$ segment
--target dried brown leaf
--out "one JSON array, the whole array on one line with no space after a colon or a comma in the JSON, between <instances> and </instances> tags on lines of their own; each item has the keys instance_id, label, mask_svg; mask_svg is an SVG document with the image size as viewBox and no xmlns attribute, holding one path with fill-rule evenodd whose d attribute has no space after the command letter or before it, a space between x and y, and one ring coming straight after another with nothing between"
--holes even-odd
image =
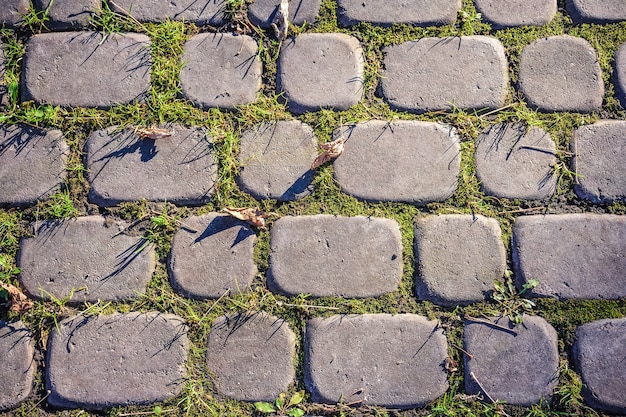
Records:
<instances>
[{"instance_id":1,"label":"dried brown leaf","mask_svg":"<svg viewBox=\"0 0 626 417\"><path fill-rule=\"evenodd\" d=\"M33 302L27 298L27 296L18 288L10 284L6 284L0 281L0 287L7 291L11 299L11 305L10 310L21 314L25 312L33 306Z\"/></svg>"},{"instance_id":2,"label":"dried brown leaf","mask_svg":"<svg viewBox=\"0 0 626 417\"><path fill-rule=\"evenodd\" d=\"M170 137L172 133L168 130L163 128L153 127L147 128L135 128L135 133L142 138L154 140L162 139L168 137Z\"/></svg>"},{"instance_id":3,"label":"dried brown leaf","mask_svg":"<svg viewBox=\"0 0 626 417\"><path fill-rule=\"evenodd\" d=\"M279 41L283 41L287 37L289 24L288 20L289 12L288 5L288 0L281 0L281 2L274 18L271 25L275 32L275 35Z\"/></svg>"},{"instance_id":4,"label":"dried brown leaf","mask_svg":"<svg viewBox=\"0 0 626 417\"><path fill-rule=\"evenodd\" d=\"M313 170L317 168L327 162L340 156L344 149L345 138L341 137L331 142L322 144L320 146L324 152L317 157L312 163L311 168Z\"/></svg>"},{"instance_id":5,"label":"dried brown leaf","mask_svg":"<svg viewBox=\"0 0 626 417\"><path fill-rule=\"evenodd\" d=\"M268 215L258 208L242 208L226 207L221 210L238 219L246 222L261 229L265 229L266 227L265 219L266 219Z\"/></svg>"}]
</instances>

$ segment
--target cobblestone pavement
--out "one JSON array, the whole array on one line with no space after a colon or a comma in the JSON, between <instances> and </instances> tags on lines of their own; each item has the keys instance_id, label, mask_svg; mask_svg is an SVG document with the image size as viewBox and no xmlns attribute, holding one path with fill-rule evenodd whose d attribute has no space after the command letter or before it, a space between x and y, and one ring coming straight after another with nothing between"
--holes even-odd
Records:
<instances>
[{"instance_id":1,"label":"cobblestone pavement","mask_svg":"<svg viewBox=\"0 0 626 417\"><path fill-rule=\"evenodd\" d=\"M336 124L331 139L345 141L342 154L332 163L332 177L341 191L359 201L417 208L446 201L457 193L470 163L486 197L522 202L509 231L497 219L463 210L438 213L426 210L409 227L383 215L349 215L290 213L270 223L267 265L258 265L255 249L260 228L212 209L177 219L170 252L160 260L143 234L131 233L137 222L103 215L122 204L146 200L195 209L219 198L221 155L212 144L218 139L205 126L188 126L162 119L169 136L155 141L141 137L137 128L106 125L87 133L82 152L89 204L97 208L76 218L37 220L22 237L16 259L21 289L35 301L55 301L74 294L67 304L82 312L86 303L122 303L139 299L160 266L166 271L173 291L185 299L214 301L237 289L244 292L261 276L267 292L295 304L304 293L312 299L378 299L402 289L408 255L415 271L411 291L416 301L447 312L489 300L496 281L511 278L528 297L551 298L557 302L626 299L626 216L606 209L626 203L626 123L623 110L608 110L626 106L626 43L616 46L614 57L599 57L596 44L578 36L560 33L526 42L514 61L494 32L526 25L529 31L549 24L557 15L576 24L626 28L625 0L476 0L472 5L493 32L440 37L420 36L384 46L376 63L361 40L343 30L367 23L378 29L401 23L413 27L452 27L468 20L462 0L336 0L338 32L290 34L271 60L276 66L272 83L292 117L289 121L263 117L239 135L237 186L257 201L295 202L314 193L318 139L310 113L347 110L367 99L366 83L373 65L379 77L375 95L401 118ZM0 321L0 409L9 413L32 396L38 378L48 394L41 401L54 408L104 410L116 406L157 404L182 395L189 377L188 354L201 350L217 396L248 402L272 400L295 385L306 389L311 403L378 406L390 409L419 409L451 392L462 389L467 399L529 407L551 399L564 380L563 361L582 379L584 404L598 412L626 414L626 318L586 319L576 327L574 340L563 340L552 324L536 314L506 317L459 317L457 340L441 320L402 310L334 314L332 306L296 327L288 319L248 306L215 318L201 340L188 337L204 316L191 323L166 307L97 315L81 313L53 325L46 340L35 340L42 331L27 320ZM146 34L124 32L101 36L88 22L101 8L100 0L38 0L33 3L42 12L49 4L47 30L25 37L19 88L21 102L102 110L149 101L155 73L151 49L157 41ZM246 6L250 27L233 32L225 1L153 1L115 0L108 7L143 23L176 20L202 27L185 41L179 78L182 98L198 109L232 111L256 101L267 80L258 33L270 29L279 0L257 0ZM0 205L8 210L29 210L64 189L69 173L70 146L62 130L10 122L8 104L0 116ZM523 120L495 121L478 133L468 161L464 128L439 115L476 111L490 116L522 100L537 114L578 114L580 122L564 143L539 126L527 126ZM9 33L22 31L30 0L1 0L0 21ZM291 0L289 20L296 25L313 25L324 2ZM571 202L556 200L561 210L541 210L557 194L564 171L572 173ZM452 387L450 375L460 366L464 387ZM5 47L0 59L2 75L9 54ZM609 60L612 74L604 74L601 59Z\"/></svg>"}]
</instances>

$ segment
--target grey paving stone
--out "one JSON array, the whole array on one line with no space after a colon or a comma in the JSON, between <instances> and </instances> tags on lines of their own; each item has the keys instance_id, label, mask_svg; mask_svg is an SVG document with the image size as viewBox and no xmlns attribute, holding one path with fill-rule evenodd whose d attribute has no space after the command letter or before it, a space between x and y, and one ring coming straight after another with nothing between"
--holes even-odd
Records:
<instances>
[{"instance_id":1,"label":"grey paving stone","mask_svg":"<svg viewBox=\"0 0 626 417\"><path fill-rule=\"evenodd\" d=\"M199 205L208 202L213 194L217 175L217 162L213 153L211 139L204 128L170 125L166 127L172 136L155 141L138 137L131 128L119 132L116 127L95 131L90 137L85 147L87 175L91 188L89 195L90 200L101 206L112 206L124 201L136 201L144 198L151 201L165 201L182 205Z\"/></svg>"},{"instance_id":2,"label":"grey paving stone","mask_svg":"<svg viewBox=\"0 0 626 417\"><path fill-rule=\"evenodd\" d=\"M339 23L344 26L354 25L362 21L385 26L389 26L395 23L403 23L421 26L446 25L453 24L462 5L462 0L415 0L411 1L397 0L370 0L366 1L358 0L337 0L338 9L337 13Z\"/></svg>"},{"instance_id":3,"label":"grey paving stone","mask_svg":"<svg viewBox=\"0 0 626 417\"><path fill-rule=\"evenodd\" d=\"M21 321L9 323L0 320L0 411L11 409L26 399L31 393L37 366L34 360L34 355L35 351L30 332Z\"/></svg>"},{"instance_id":4,"label":"grey paving stone","mask_svg":"<svg viewBox=\"0 0 626 417\"><path fill-rule=\"evenodd\" d=\"M287 201L299 199L313 192L311 164L318 154L318 140L310 126L295 120L264 123L253 127L242 133L240 146L241 150L238 158L241 165L241 170L238 177L238 182L243 191L247 192L257 199L276 199L280 201Z\"/></svg>"},{"instance_id":5,"label":"grey paving stone","mask_svg":"<svg viewBox=\"0 0 626 417\"><path fill-rule=\"evenodd\" d=\"M159 22L168 19L193 23L197 25L206 25L219 26L224 24L228 20L225 13L226 7L225 0L211 0L207 1L189 0L179 0L175 1L167 0L152 0L148 2L143 0L117 0L108 2L111 9L123 13L129 13L136 19L142 22Z\"/></svg>"},{"instance_id":6,"label":"grey paving stone","mask_svg":"<svg viewBox=\"0 0 626 417\"><path fill-rule=\"evenodd\" d=\"M145 292L145 288L155 269L155 256L153 248L149 246L138 252L144 240L140 238L119 233L127 227L127 223L108 220L101 216L89 216L63 221L46 221L33 224L34 236L21 239L18 263L21 269L20 281L27 293L34 298L50 299L52 295L60 300L75 291L72 302L77 303L84 301L95 302L99 300L125 300L137 298L139 293Z\"/></svg>"},{"instance_id":7,"label":"grey paving stone","mask_svg":"<svg viewBox=\"0 0 626 417\"><path fill-rule=\"evenodd\" d=\"M256 275L257 269L253 259L253 249L256 238L254 231L244 222L235 219L231 216L210 213L202 216L193 216L184 220L183 225L173 238L170 256L168 262L172 286L178 291L189 297L201 299L221 297L226 291L245 291Z\"/></svg>"},{"instance_id":8,"label":"grey paving stone","mask_svg":"<svg viewBox=\"0 0 626 417\"><path fill-rule=\"evenodd\" d=\"M117 406L148 404L165 400L175 396L181 392L186 374L185 366L188 346L187 329L183 320L175 315L152 312L147 313L131 312L131 313L89 317L79 316L62 321L59 325L59 329L53 328L47 344L46 377L46 387L50 392L48 403L53 406L67 408L102 409Z\"/></svg>"},{"instance_id":9,"label":"grey paving stone","mask_svg":"<svg viewBox=\"0 0 626 417\"><path fill-rule=\"evenodd\" d=\"M604 86L601 70L595 50L586 40L568 35L560 35L537 40L524 48L521 55L519 73L519 89L524 96L529 106L545 111L554 112L558 111L589 112L601 109L604 92Z\"/></svg>"},{"instance_id":10,"label":"grey paving stone","mask_svg":"<svg viewBox=\"0 0 626 417\"><path fill-rule=\"evenodd\" d=\"M101 0L33 0L38 10L48 10L48 20L45 25L52 30L74 30L90 26L90 19L100 12L102 8L102 4Z\"/></svg>"},{"instance_id":11,"label":"grey paving stone","mask_svg":"<svg viewBox=\"0 0 626 417\"><path fill-rule=\"evenodd\" d=\"M271 231L271 240L270 269L268 273L268 284L273 290L290 295L305 293L317 297L331 296L344 297L375 297L397 289L402 275L402 247L400 229L398 223L390 219L367 217L343 217L328 215L283 217L275 222Z\"/></svg>"},{"instance_id":12,"label":"grey paving stone","mask_svg":"<svg viewBox=\"0 0 626 417\"><path fill-rule=\"evenodd\" d=\"M40 103L71 107L86 107L109 108L113 106L142 100L150 86L150 76L151 58L149 50L150 42L146 35L130 33L121 34L110 34L103 43L102 35L97 32L61 32L35 35L29 39L24 57L21 85L23 101L33 100Z\"/></svg>"},{"instance_id":13,"label":"grey paving stone","mask_svg":"<svg viewBox=\"0 0 626 417\"><path fill-rule=\"evenodd\" d=\"M471 109L498 108L504 105L508 86L508 66L503 46L497 39L485 36L466 36L451 38L424 38L384 48L384 60L380 86L380 93L393 109L412 112L423 112L433 110L448 110L454 107Z\"/></svg>"},{"instance_id":14,"label":"grey paving stone","mask_svg":"<svg viewBox=\"0 0 626 417\"><path fill-rule=\"evenodd\" d=\"M626 20L626 3L622 0L566 0L566 7L574 23L608 23Z\"/></svg>"},{"instance_id":15,"label":"grey paving stone","mask_svg":"<svg viewBox=\"0 0 626 417\"><path fill-rule=\"evenodd\" d=\"M21 206L31 205L48 197L59 190L66 177L66 163L69 150L61 131L57 130L43 130L24 125L0 125L0 205Z\"/></svg>"},{"instance_id":16,"label":"grey paving stone","mask_svg":"<svg viewBox=\"0 0 626 417\"><path fill-rule=\"evenodd\" d=\"M289 23L297 25L301 25L305 23L314 23L319 12L322 0L291 0L289 3ZM251 22L255 25L266 28L270 27L280 4L280 0L255 0L253 3L248 5L248 16Z\"/></svg>"},{"instance_id":17,"label":"grey paving stone","mask_svg":"<svg viewBox=\"0 0 626 417\"><path fill-rule=\"evenodd\" d=\"M214 379L218 393L243 401L272 401L282 392L286 391L295 378L294 360L295 356L295 335L284 320L262 312L228 316L223 316L216 319L208 336L207 353L207 366Z\"/></svg>"},{"instance_id":18,"label":"grey paving stone","mask_svg":"<svg viewBox=\"0 0 626 417\"><path fill-rule=\"evenodd\" d=\"M575 214L564 214L560 215L542 215L521 217L516 220L513 229L513 240L512 251L518 287L532 278L539 280L539 284L529 294L542 297L555 297L559 299L617 299L626 296L626 286L624 286L624 272L626 268L626 217L617 215Z\"/></svg>"},{"instance_id":19,"label":"grey paving stone","mask_svg":"<svg viewBox=\"0 0 626 417\"><path fill-rule=\"evenodd\" d=\"M438 323L417 315L364 314L360 315L338 315L325 318L316 318L307 322L305 344L304 382L314 401L335 404L342 401L402 409L420 407L442 395L448 388L447 376L443 366L447 353L447 341Z\"/></svg>"},{"instance_id":20,"label":"grey paving stone","mask_svg":"<svg viewBox=\"0 0 626 417\"><path fill-rule=\"evenodd\" d=\"M548 132L536 127L528 127L518 124L498 124L492 126L482 133L477 140L475 154L476 174L483 190L487 194L503 198L535 200L550 198L555 191L557 179L553 167L556 162L556 147Z\"/></svg>"},{"instance_id":21,"label":"grey paving stone","mask_svg":"<svg viewBox=\"0 0 626 417\"><path fill-rule=\"evenodd\" d=\"M262 64L257 54L258 48L256 41L247 35L241 35L214 33L203 33L194 36L185 43L182 60L184 64L180 76L183 95L195 105L202 108L217 107L225 109L233 109L238 105L254 102L261 87L262 77Z\"/></svg>"},{"instance_id":22,"label":"grey paving stone","mask_svg":"<svg viewBox=\"0 0 626 417\"><path fill-rule=\"evenodd\" d=\"M515 0L504 2L500 0L475 0L475 5L477 10L487 22L491 23L495 29L500 29L508 27L524 26L528 25L533 26L539 26L547 24L553 19L557 11L557 0Z\"/></svg>"},{"instance_id":23,"label":"grey paving stone","mask_svg":"<svg viewBox=\"0 0 626 417\"><path fill-rule=\"evenodd\" d=\"M334 175L341 187L342 191L362 199L372 201L391 201L424 204L434 201L442 201L452 196L457 186L460 163L460 139L454 127L436 123L413 121L371 121L336 129L334 133L334 139L342 135L346 139L344 151L334 162Z\"/></svg>"},{"instance_id":24,"label":"grey paving stone","mask_svg":"<svg viewBox=\"0 0 626 417\"><path fill-rule=\"evenodd\" d=\"M581 127L575 130L571 146L574 156L572 160L573 170L578 174L576 178L575 191L580 198L589 200L595 203L609 203L626 200L626 177L622 168L626 162L626 121L608 120L602 120L591 125Z\"/></svg>"},{"instance_id":25,"label":"grey paving stone","mask_svg":"<svg viewBox=\"0 0 626 417\"><path fill-rule=\"evenodd\" d=\"M5 27L12 28L19 26L23 22L22 16L28 12L30 5L30 0L3 0L2 5L0 8L0 26L4 25Z\"/></svg>"},{"instance_id":26,"label":"grey paving stone","mask_svg":"<svg viewBox=\"0 0 626 417\"><path fill-rule=\"evenodd\" d=\"M277 89L279 93L283 93L290 111L299 114L307 112L317 111L323 108L330 108L336 110L346 110L353 105L357 104L363 95L364 69L363 53L358 40L351 36L340 33L311 33L299 35L284 42L278 60Z\"/></svg>"},{"instance_id":27,"label":"grey paving stone","mask_svg":"<svg viewBox=\"0 0 626 417\"><path fill-rule=\"evenodd\" d=\"M490 319L502 328L480 321L466 321L463 338L464 348L472 357L465 355L465 388L468 394L481 394L486 402L490 396L494 401L502 401L513 405L530 406L550 397L558 383L559 367L559 356L557 344L557 334L553 327L542 318L537 316L523 316L523 324L514 327L508 318Z\"/></svg>"},{"instance_id":28,"label":"grey paving stone","mask_svg":"<svg viewBox=\"0 0 626 417\"><path fill-rule=\"evenodd\" d=\"M623 108L626 109L626 44L624 42L618 50L615 57L615 77L616 93L618 98L621 102Z\"/></svg>"},{"instance_id":29,"label":"grey paving stone","mask_svg":"<svg viewBox=\"0 0 626 417\"><path fill-rule=\"evenodd\" d=\"M579 326L576 333L577 340L574 346L574 358L577 368L582 376L583 388L582 392L586 402L594 408L618 414L626 414L626 397L623 392L626 384L626 361L622 359L626 356L626 319L606 319L596 321Z\"/></svg>"},{"instance_id":30,"label":"grey paving stone","mask_svg":"<svg viewBox=\"0 0 626 417\"><path fill-rule=\"evenodd\" d=\"M477 215L443 215L420 217L416 219L414 248L416 260L416 291L419 298L443 305L457 305L483 301L493 288L494 281L502 279L506 268L506 252L501 237L500 227L497 220Z\"/></svg>"}]
</instances>

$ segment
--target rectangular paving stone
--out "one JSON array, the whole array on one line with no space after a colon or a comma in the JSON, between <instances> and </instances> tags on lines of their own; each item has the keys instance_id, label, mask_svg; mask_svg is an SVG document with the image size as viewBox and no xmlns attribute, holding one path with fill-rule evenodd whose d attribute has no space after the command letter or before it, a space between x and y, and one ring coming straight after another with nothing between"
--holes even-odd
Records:
<instances>
[{"instance_id":1,"label":"rectangular paving stone","mask_svg":"<svg viewBox=\"0 0 626 417\"><path fill-rule=\"evenodd\" d=\"M379 25L389 26L395 23L402 23L423 26L443 25L452 24L456 21L457 14L462 6L462 0L369 0L365 1L359 0L337 0L338 10L337 14L339 23L344 26L354 25L360 22L367 22Z\"/></svg>"},{"instance_id":2,"label":"rectangular paving stone","mask_svg":"<svg viewBox=\"0 0 626 417\"><path fill-rule=\"evenodd\" d=\"M307 322L305 338L304 381L313 401L334 404L341 402L401 409L420 407L444 394L448 387L447 375L443 365L447 356L447 342L442 330L436 322L417 315L364 314L360 315L337 315L326 318L315 318Z\"/></svg>"},{"instance_id":3,"label":"rectangular paving stone","mask_svg":"<svg viewBox=\"0 0 626 417\"><path fill-rule=\"evenodd\" d=\"M55 407L92 409L99 410L116 406L144 405L172 398L181 392L186 374L185 364L188 350L187 328L183 320L175 315L152 312L146 313L133 312L129 313L87 317L78 316L60 322L58 328L53 328L47 343L46 374L46 388L49 392L48 403Z\"/></svg>"},{"instance_id":4,"label":"rectangular paving stone","mask_svg":"<svg viewBox=\"0 0 626 417\"><path fill-rule=\"evenodd\" d=\"M506 251L501 238L501 232L498 220L477 215L439 215L419 217L415 220L414 243L414 250L416 262L416 293L420 299L448 306L484 301L493 289L494 280L502 280L506 269Z\"/></svg>"},{"instance_id":5,"label":"rectangular paving stone","mask_svg":"<svg viewBox=\"0 0 626 417\"><path fill-rule=\"evenodd\" d=\"M586 23L611 23L626 20L626 3L622 0L566 0L566 7L575 24Z\"/></svg>"},{"instance_id":6,"label":"rectangular paving stone","mask_svg":"<svg viewBox=\"0 0 626 417\"><path fill-rule=\"evenodd\" d=\"M615 68L614 72L616 91L617 96L621 103L623 108L626 109L626 41L620 47L616 53L615 58Z\"/></svg>"},{"instance_id":7,"label":"rectangular paving stone","mask_svg":"<svg viewBox=\"0 0 626 417\"><path fill-rule=\"evenodd\" d=\"M131 127L120 131L115 126L93 132L85 145L87 177L91 187L89 197L91 201L101 206L113 206L122 202L137 201L145 198L150 201L165 201L182 205L199 205L208 202L214 193L217 176L217 162L213 153L211 140L205 128L174 125L165 126L172 136L156 140L141 138Z\"/></svg>"},{"instance_id":8,"label":"rectangular paving stone","mask_svg":"<svg viewBox=\"0 0 626 417\"><path fill-rule=\"evenodd\" d=\"M478 12L482 15L483 19L492 24L495 29L502 29L508 27L527 26L539 26L548 24L554 17L557 11L557 0L510 0L506 1L498 0L475 0L475 5Z\"/></svg>"},{"instance_id":9,"label":"rectangular paving stone","mask_svg":"<svg viewBox=\"0 0 626 417\"><path fill-rule=\"evenodd\" d=\"M464 36L451 38L425 38L383 48L384 58L380 84L380 92L385 101L395 110L421 113L426 111L449 110L454 107L468 109L494 109L504 106L508 87L508 66L503 45L495 38L486 36Z\"/></svg>"},{"instance_id":10,"label":"rectangular paving stone","mask_svg":"<svg viewBox=\"0 0 626 417\"><path fill-rule=\"evenodd\" d=\"M344 151L334 162L334 175L343 192L368 201L385 201L404 202L422 205L435 201L443 201L452 196L457 187L460 164L460 139L455 128L449 125L435 123L414 121L371 121L351 126L335 129L333 139L343 136L345 140Z\"/></svg>"},{"instance_id":11,"label":"rectangular paving stone","mask_svg":"<svg viewBox=\"0 0 626 417\"><path fill-rule=\"evenodd\" d=\"M23 61L21 88L23 101L35 100L36 102L69 107L93 107L105 109L117 105L143 100L150 86L150 70L151 66L150 43L148 36L134 33L110 34L103 41L103 35L98 32L61 32L34 35L29 39Z\"/></svg>"},{"instance_id":12,"label":"rectangular paving stone","mask_svg":"<svg viewBox=\"0 0 626 417\"><path fill-rule=\"evenodd\" d=\"M220 394L243 401L266 401L273 402L280 393L286 391L295 379L294 361L295 357L295 335L285 320L262 312L255 312L219 317L214 321L208 337L207 350L207 366Z\"/></svg>"},{"instance_id":13,"label":"rectangular paving stone","mask_svg":"<svg viewBox=\"0 0 626 417\"><path fill-rule=\"evenodd\" d=\"M257 272L253 256L254 244L257 236L249 225L228 215L210 213L205 215L186 218L183 226L173 237L168 264L172 286L178 291L189 297L199 299L220 297L227 291L244 291L252 282Z\"/></svg>"},{"instance_id":14,"label":"rectangular paving stone","mask_svg":"<svg viewBox=\"0 0 626 417\"><path fill-rule=\"evenodd\" d=\"M562 35L539 39L526 46L522 51L519 68L519 89L530 107L549 112L568 111L585 113L600 110L602 105L604 93L604 84L601 70L595 50L585 39L567 35Z\"/></svg>"},{"instance_id":15,"label":"rectangular paving stone","mask_svg":"<svg viewBox=\"0 0 626 417\"><path fill-rule=\"evenodd\" d=\"M0 26L4 26L10 28L14 28L20 26L23 21L23 16L28 12L30 5L30 0L2 0L2 7L0 7Z\"/></svg>"},{"instance_id":16,"label":"rectangular paving stone","mask_svg":"<svg viewBox=\"0 0 626 417\"><path fill-rule=\"evenodd\" d=\"M28 206L45 199L60 189L66 178L66 164L69 153L69 148L60 130L44 130L25 125L0 125L0 206Z\"/></svg>"},{"instance_id":17,"label":"rectangular paving stone","mask_svg":"<svg viewBox=\"0 0 626 417\"><path fill-rule=\"evenodd\" d=\"M174 1L170 0L118 0L112 1L104 0L112 10L123 13L129 13L136 19L141 22L160 22L168 19L203 25L219 26L226 23L226 0L178 0Z\"/></svg>"},{"instance_id":18,"label":"rectangular paving stone","mask_svg":"<svg viewBox=\"0 0 626 417\"><path fill-rule=\"evenodd\" d=\"M311 168L311 163L318 155L318 140L310 126L296 120L284 120L270 123L264 123L252 127L243 132L240 139L240 152L238 156L241 168L237 180L243 191L248 193L257 199L276 199L280 201L287 201L299 199L313 192L313 172Z\"/></svg>"},{"instance_id":19,"label":"rectangular paving stone","mask_svg":"<svg viewBox=\"0 0 626 417\"><path fill-rule=\"evenodd\" d=\"M323 0L291 0L289 3L289 15L288 20L290 24L299 25L303 25L305 22L310 23L315 23L322 1ZM270 28L281 1L282 0L256 0L248 6L248 16L252 24L265 28Z\"/></svg>"},{"instance_id":20,"label":"rectangular paving stone","mask_svg":"<svg viewBox=\"0 0 626 417\"><path fill-rule=\"evenodd\" d=\"M340 297L374 297L397 289L402 275L402 247L400 229L397 222L390 219L367 217L344 217L328 215L316 215L312 216L290 216L281 218L274 223L271 231L270 244L271 248L268 284L272 290L290 295L309 294L315 297L335 296Z\"/></svg>"},{"instance_id":21,"label":"rectangular paving stone","mask_svg":"<svg viewBox=\"0 0 626 417\"><path fill-rule=\"evenodd\" d=\"M255 102L262 83L262 64L258 54L258 45L252 37L244 35L213 33L201 33L190 38L184 45L184 53L181 60L184 64L180 74L182 94L195 105L204 109L212 107L217 107L227 109L234 109L239 105Z\"/></svg>"},{"instance_id":22,"label":"rectangular paving stone","mask_svg":"<svg viewBox=\"0 0 626 417\"><path fill-rule=\"evenodd\" d=\"M533 316L523 316L523 324L516 326L507 318L490 319L497 327L482 321L466 321L463 338L464 350L472 356L465 355L465 389L468 394L482 394L485 401L489 398L514 405L530 406L544 400L549 400L558 383L559 371L559 358L557 334L554 328L541 317Z\"/></svg>"},{"instance_id":23,"label":"rectangular paving stone","mask_svg":"<svg viewBox=\"0 0 626 417\"><path fill-rule=\"evenodd\" d=\"M539 285L528 293L541 297L554 297L560 299L615 299L626 297L626 225L626 216L603 214L563 214L559 215L520 216L514 223L512 251L517 283L519 287L531 279L539 280Z\"/></svg>"},{"instance_id":24,"label":"rectangular paving stone","mask_svg":"<svg viewBox=\"0 0 626 417\"><path fill-rule=\"evenodd\" d=\"M576 175L575 191L580 198L589 200L595 203L610 203L622 201L626 201L626 176L623 169L626 163L626 121L610 120L601 120L591 125L583 126L575 130L571 145L571 150L574 155L572 159L572 166Z\"/></svg>"},{"instance_id":25,"label":"rectangular paving stone","mask_svg":"<svg viewBox=\"0 0 626 417\"><path fill-rule=\"evenodd\" d=\"M144 290L154 271L156 261L153 247L149 246L139 250L144 242L140 237L129 236L121 233L128 225L99 216L88 216L62 221L46 221L33 224L34 236L23 238L20 243L20 250L18 254L18 265L21 269L20 282L29 296L39 299L49 299L53 296L61 300L74 291L71 303L126 300L137 298Z\"/></svg>"},{"instance_id":26,"label":"rectangular paving stone","mask_svg":"<svg viewBox=\"0 0 626 417\"><path fill-rule=\"evenodd\" d=\"M576 368L581 374L583 385L582 392L586 403L597 409L617 414L626 414L626 397L624 389L626 385L626 336L626 319L607 319L590 322L579 326L576 332L576 342L573 349L573 354Z\"/></svg>"},{"instance_id":27,"label":"rectangular paving stone","mask_svg":"<svg viewBox=\"0 0 626 417\"><path fill-rule=\"evenodd\" d=\"M299 35L283 42L278 60L277 91L283 94L289 110L294 113L299 114L317 111L323 108L333 109L338 111L345 110L358 103L363 94L364 72L364 61L362 49L358 40L354 37L341 33L308 33Z\"/></svg>"},{"instance_id":28,"label":"rectangular paving stone","mask_svg":"<svg viewBox=\"0 0 626 417\"><path fill-rule=\"evenodd\" d=\"M39 11L47 11L48 15L48 19L45 26L52 30L74 30L88 27L92 18L102 11L102 0L35 0L34 3Z\"/></svg>"},{"instance_id":29,"label":"rectangular paving stone","mask_svg":"<svg viewBox=\"0 0 626 417\"><path fill-rule=\"evenodd\" d=\"M20 321L9 323L0 320L0 411L8 410L18 405L26 399L31 393L37 368L37 364L34 359L35 349L31 334L27 327Z\"/></svg>"}]
</instances>

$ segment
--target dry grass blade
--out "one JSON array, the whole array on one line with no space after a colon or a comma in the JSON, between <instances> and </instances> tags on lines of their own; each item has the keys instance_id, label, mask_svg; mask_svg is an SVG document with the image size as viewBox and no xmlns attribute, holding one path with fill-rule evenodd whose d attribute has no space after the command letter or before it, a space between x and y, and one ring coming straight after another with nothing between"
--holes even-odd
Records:
<instances>
[{"instance_id":1,"label":"dry grass blade","mask_svg":"<svg viewBox=\"0 0 626 417\"><path fill-rule=\"evenodd\" d=\"M275 32L275 35L279 41L283 41L287 36L289 23L288 20L289 13L288 4L288 0L281 0L281 2L274 18L271 25Z\"/></svg>"},{"instance_id":2,"label":"dry grass blade","mask_svg":"<svg viewBox=\"0 0 626 417\"><path fill-rule=\"evenodd\" d=\"M173 134L168 130L163 128L153 127L147 128L135 128L134 133L143 138L154 140L162 139L170 136Z\"/></svg>"},{"instance_id":3,"label":"dry grass blade","mask_svg":"<svg viewBox=\"0 0 626 417\"><path fill-rule=\"evenodd\" d=\"M10 296L11 302L10 300L11 305L10 310L16 312L20 314L24 313L33 306L33 302L27 298L27 296L19 289L11 284L7 284L0 282L0 287L6 290Z\"/></svg>"},{"instance_id":4,"label":"dry grass blade","mask_svg":"<svg viewBox=\"0 0 626 417\"><path fill-rule=\"evenodd\" d=\"M266 225L265 220L268 215L257 207L255 208L242 208L226 207L221 210L238 219L246 222L260 229L266 229Z\"/></svg>"},{"instance_id":5,"label":"dry grass blade","mask_svg":"<svg viewBox=\"0 0 626 417\"><path fill-rule=\"evenodd\" d=\"M331 142L319 145L324 152L317 157L312 163L311 167L312 171L325 163L334 159L338 157L343 153L345 140L343 137L341 137Z\"/></svg>"}]
</instances>

